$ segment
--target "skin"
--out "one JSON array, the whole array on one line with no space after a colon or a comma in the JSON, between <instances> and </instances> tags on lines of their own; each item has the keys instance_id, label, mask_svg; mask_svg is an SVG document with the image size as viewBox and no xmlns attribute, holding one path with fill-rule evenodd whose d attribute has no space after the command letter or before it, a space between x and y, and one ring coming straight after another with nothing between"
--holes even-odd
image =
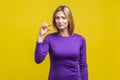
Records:
<instances>
[{"instance_id":1,"label":"skin","mask_svg":"<svg viewBox=\"0 0 120 80\"><path fill-rule=\"evenodd\" d=\"M62 11L58 11L55 16L56 27L59 29L61 35L63 35L63 36L68 34L68 20L64 13Z\"/></svg>"},{"instance_id":2,"label":"skin","mask_svg":"<svg viewBox=\"0 0 120 80\"><path fill-rule=\"evenodd\" d=\"M68 25L69 23L67 18L63 12L62 11L58 11L55 15L55 19L56 27L58 28L60 33L59 34L59 35L64 36L69 36L68 29ZM53 25L45 23L43 25L42 23L39 33L38 38L38 42L42 42L42 36L46 34L48 31L52 30L52 28L48 27Z\"/></svg>"}]
</instances>

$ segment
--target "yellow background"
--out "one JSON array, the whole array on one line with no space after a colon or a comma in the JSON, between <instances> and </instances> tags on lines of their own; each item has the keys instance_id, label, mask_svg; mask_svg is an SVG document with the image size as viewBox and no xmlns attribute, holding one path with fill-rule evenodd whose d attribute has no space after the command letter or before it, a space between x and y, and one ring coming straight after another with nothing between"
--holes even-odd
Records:
<instances>
[{"instance_id":1,"label":"yellow background","mask_svg":"<svg viewBox=\"0 0 120 80\"><path fill-rule=\"evenodd\" d=\"M39 32L40 25L45 22L47 23L51 23L52 19L52 15L55 9L60 5L66 5L70 7L72 11L74 19L75 25L75 32L82 35L86 38L87 46L87 58L89 74L89 80L120 80L120 47L119 49L120 41L120 1L118 0L4 0L0 1L0 80L47 80L49 69L49 56L46 57L43 63L37 65L34 61L34 52L38 34ZM55 31L53 29L50 33Z\"/></svg>"}]
</instances>

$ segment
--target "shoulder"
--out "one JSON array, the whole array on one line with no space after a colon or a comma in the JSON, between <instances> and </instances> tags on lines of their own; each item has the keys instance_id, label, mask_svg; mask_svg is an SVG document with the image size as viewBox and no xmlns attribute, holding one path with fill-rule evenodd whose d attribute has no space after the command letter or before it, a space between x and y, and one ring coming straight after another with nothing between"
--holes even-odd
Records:
<instances>
[{"instance_id":1,"label":"shoulder","mask_svg":"<svg viewBox=\"0 0 120 80\"><path fill-rule=\"evenodd\" d=\"M80 34L74 33L75 37L81 39L81 40L85 40L85 37L84 36Z\"/></svg>"},{"instance_id":2,"label":"shoulder","mask_svg":"<svg viewBox=\"0 0 120 80\"><path fill-rule=\"evenodd\" d=\"M86 45L86 41L85 37L79 34L75 34L81 43L82 46L85 46Z\"/></svg>"},{"instance_id":3,"label":"shoulder","mask_svg":"<svg viewBox=\"0 0 120 80\"><path fill-rule=\"evenodd\" d=\"M44 37L47 39L53 38L56 37L57 33L55 32L53 33L48 34Z\"/></svg>"},{"instance_id":4,"label":"shoulder","mask_svg":"<svg viewBox=\"0 0 120 80\"><path fill-rule=\"evenodd\" d=\"M56 33L51 33L47 34L44 38L45 41L49 42L53 41L56 37Z\"/></svg>"},{"instance_id":5,"label":"shoulder","mask_svg":"<svg viewBox=\"0 0 120 80\"><path fill-rule=\"evenodd\" d=\"M51 37L56 36L57 33L55 32L53 33L47 34L46 37Z\"/></svg>"}]
</instances>

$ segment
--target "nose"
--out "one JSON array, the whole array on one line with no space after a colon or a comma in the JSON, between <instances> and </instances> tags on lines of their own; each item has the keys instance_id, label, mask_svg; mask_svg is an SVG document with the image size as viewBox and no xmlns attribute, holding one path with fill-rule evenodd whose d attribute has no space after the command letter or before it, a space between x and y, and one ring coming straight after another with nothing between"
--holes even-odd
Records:
<instances>
[{"instance_id":1,"label":"nose","mask_svg":"<svg viewBox=\"0 0 120 80\"><path fill-rule=\"evenodd\" d=\"M62 21L61 17L60 19L59 17L59 23L63 22Z\"/></svg>"}]
</instances>

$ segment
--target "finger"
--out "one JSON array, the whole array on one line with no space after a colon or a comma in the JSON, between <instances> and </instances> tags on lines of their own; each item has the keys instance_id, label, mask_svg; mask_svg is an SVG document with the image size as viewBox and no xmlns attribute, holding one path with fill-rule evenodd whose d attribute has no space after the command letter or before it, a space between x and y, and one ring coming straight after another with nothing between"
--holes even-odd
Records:
<instances>
[{"instance_id":1,"label":"finger","mask_svg":"<svg viewBox=\"0 0 120 80\"><path fill-rule=\"evenodd\" d=\"M48 24L48 26L52 26L52 24Z\"/></svg>"},{"instance_id":2,"label":"finger","mask_svg":"<svg viewBox=\"0 0 120 80\"><path fill-rule=\"evenodd\" d=\"M52 26L52 24L47 24L47 23L43 25L46 27Z\"/></svg>"},{"instance_id":3,"label":"finger","mask_svg":"<svg viewBox=\"0 0 120 80\"><path fill-rule=\"evenodd\" d=\"M49 28L48 27L47 32L53 29L54 28Z\"/></svg>"},{"instance_id":4,"label":"finger","mask_svg":"<svg viewBox=\"0 0 120 80\"><path fill-rule=\"evenodd\" d=\"M49 26L51 26L51 24L44 23L41 27L41 28L45 29Z\"/></svg>"}]
</instances>

